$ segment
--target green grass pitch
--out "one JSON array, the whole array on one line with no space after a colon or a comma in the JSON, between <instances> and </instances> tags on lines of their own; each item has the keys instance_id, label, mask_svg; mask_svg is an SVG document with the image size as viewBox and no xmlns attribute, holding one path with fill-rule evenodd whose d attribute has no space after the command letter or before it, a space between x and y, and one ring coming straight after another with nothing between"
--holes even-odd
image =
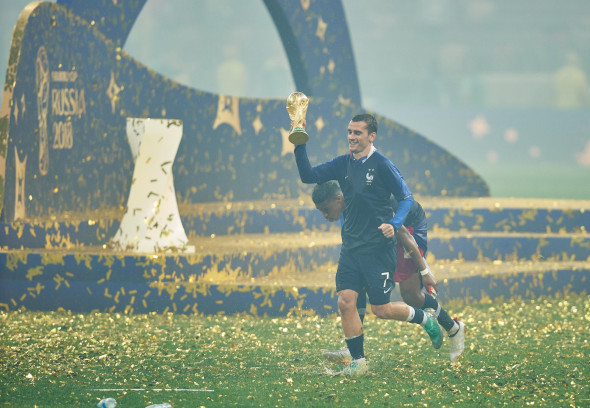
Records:
<instances>
[{"instance_id":1,"label":"green grass pitch","mask_svg":"<svg viewBox=\"0 0 590 408\"><path fill-rule=\"evenodd\" d=\"M321 349L343 347L338 317L298 316L280 318L237 316L146 315L45 313L24 311L0 313L1 380L0 385L0 406L25 407L94 407L101 398L112 397L118 401L117 408L144 407L150 404L168 402L173 408L186 407L388 406L472 407L477 406L590 406L590 298L583 294L528 300L446 305L451 314L465 320L467 327L466 350L459 363L449 363L447 340L440 350L434 350L421 327L406 323L380 320L368 315L365 325L365 346L371 374L361 379L327 375L320 355Z\"/></svg>"}]
</instances>

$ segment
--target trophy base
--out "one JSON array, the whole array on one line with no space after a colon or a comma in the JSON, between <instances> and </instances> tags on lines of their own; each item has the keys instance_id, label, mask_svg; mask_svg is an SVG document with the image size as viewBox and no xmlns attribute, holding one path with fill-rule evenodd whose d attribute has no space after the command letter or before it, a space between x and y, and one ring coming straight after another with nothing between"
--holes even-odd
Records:
<instances>
[{"instance_id":1,"label":"trophy base","mask_svg":"<svg viewBox=\"0 0 590 408\"><path fill-rule=\"evenodd\" d=\"M295 145L300 145L305 144L309 140L309 136L308 135L303 128L296 128L290 133L288 138L291 143Z\"/></svg>"}]
</instances>

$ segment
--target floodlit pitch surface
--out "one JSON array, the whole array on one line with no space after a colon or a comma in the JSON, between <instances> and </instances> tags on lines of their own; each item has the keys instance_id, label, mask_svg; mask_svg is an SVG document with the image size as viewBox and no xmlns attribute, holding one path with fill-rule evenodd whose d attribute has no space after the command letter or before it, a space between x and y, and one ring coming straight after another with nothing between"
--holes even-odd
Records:
<instances>
[{"instance_id":1,"label":"floodlit pitch surface","mask_svg":"<svg viewBox=\"0 0 590 408\"><path fill-rule=\"evenodd\" d=\"M582 294L557 297L466 305L456 303L448 305L451 313L467 323L466 351L458 363L449 363L447 337L441 350L434 351L420 327L411 324L378 320L369 315L365 324L366 350L371 372L368 377L354 378L327 375L319 354L322 349L343 347L337 316L325 318L315 316L276 318L261 318L246 316L222 316L83 314L26 312L0 313L1 377L0 400L1 406L30 407L95 406L101 398L114 397L120 408L146 406L152 403L169 402L173 407L258 406L448 406L589 406L590 297Z\"/></svg>"}]
</instances>

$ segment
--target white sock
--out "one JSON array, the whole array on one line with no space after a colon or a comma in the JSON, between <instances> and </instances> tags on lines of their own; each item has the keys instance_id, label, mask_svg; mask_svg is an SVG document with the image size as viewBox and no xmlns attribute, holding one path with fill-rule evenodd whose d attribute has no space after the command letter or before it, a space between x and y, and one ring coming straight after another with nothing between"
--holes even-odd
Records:
<instances>
[{"instance_id":1,"label":"white sock","mask_svg":"<svg viewBox=\"0 0 590 408\"><path fill-rule=\"evenodd\" d=\"M423 326L425 325L428 320L428 316L426 312L424 312L422 324L421 322L422 327Z\"/></svg>"},{"instance_id":2,"label":"white sock","mask_svg":"<svg viewBox=\"0 0 590 408\"><path fill-rule=\"evenodd\" d=\"M345 340L351 340L359 337L363 335L363 333L360 334L356 336L348 337L345 338Z\"/></svg>"},{"instance_id":3,"label":"white sock","mask_svg":"<svg viewBox=\"0 0 590 408\"><path fill-rule=\"evenodd\" d=\"M409 306L408 305L409 311L409 315L406 320L407 321L409 322L410 321L413 319L414 319L415 313L415 309L413 307Z\"/></svg>"},{"instance_id":4,"label":"white sock","mask_svg":"<svg viewBox=\"0 0 590 408\"><path fill-rule=\"evenodd\" d=\"M434 319L438 319L439 313L440 315L441 307L440 303L439 303L437 308L434 312L433 315Z\"/></svg>"}]
</instances>

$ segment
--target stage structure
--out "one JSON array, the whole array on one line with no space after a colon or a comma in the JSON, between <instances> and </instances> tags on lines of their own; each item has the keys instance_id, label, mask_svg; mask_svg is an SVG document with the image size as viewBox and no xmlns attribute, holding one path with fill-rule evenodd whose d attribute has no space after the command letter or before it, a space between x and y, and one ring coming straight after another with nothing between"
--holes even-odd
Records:
<instances>
[{"instance_id":1,"label":"stage structure","mask_svg":"<svg viewBox=\"0 0 590 408\"><path fill-rule=\"evenodd\" d=\"M299 181L292 154L292 146L285 137L289 123L284 100L252 99L207 93L178 84L145 67L121 49L145 1L95 1L61 0L55 3L32 3L22 12L15 27L0 116L0 173L4 187L2 200L4 222L74 211L81 212L117 208L126 205L134 167L133 158L126 140L126 118L159 118L180 120L183 124L183 135L172 171L179 203L258 200L265 198L296 198L309 192ZM313 151L323 160L346 148L342 130L354 114L363 110L354 60L343 8L338 1L318 1L310 2L267 0L266 4L285 46L297 89L312 98L307 118ZM488 195L488 186L476 173L447 151L390 119L380 117L379 149L399 166L415 193L424 195L471 196Z\"/></svg>"},{"instance_id":2,"label":"stage structure","mask_svg":"<svg viewBox=\"0 0 590 408\"><path fill-rule=\"evenodd\" d=\"M59 0L55 3L32 2L22 11L15 26L0 111L0 246L0 305L9 310L18 308L122 311L129 312L169 311L199 313L248 312L254 314L321 313L334 312L333 287L323 284L315 288L271 283L252 284L254 278L299 275L337 260L338 232L330 232L308 202L310 187L300 183L288 137L288 119L284 99L258 99L208 93L182 85L160 75L135 60L121 49L146 0L111 1ZM348 150L342 132L351 116L364 110L343 5L337 0L294 1L263 0L285 48L297 90L310 97L307 126L315 162L323 161ZM468 236L434 239L432 254L437 260L458 257L471 262L516 261L542 256L556 261L587 262L589 257L584 225L588 225L586 204L570 208L539 207L538 212L559 210L557 227L568 224L561 236L535 235L519 252L520 235L503 241L486 220L501 213L501 225L510 225L523 208L503 209L485 203L474 209L483 213L472 228L488 226L478 241ZM490 196L486 181L449 152L392 120L379 115L379 149L397 164L415 195L464 199ZM140 171L144 147L152 152L160 149L156 139L143 143L154 123L167 124L173 143L161 152L157 194L167 193L166 201L154 201L143 174L159 167L151 165ZM587 288L588 267L576 266L570 280L558 279L550 291ZM484 297L486 286L497 288L494 277L485 284L461 278L456 295ZM140 146L129 140L128 121L146 129ZM520 271L514 277L534 295L538 279ZM450 206L445 211L444 223L462 214ZM158 203L165 203L163 213L148 213ZM149 246L157 231L158 239L175 238ZM535 227L544 227L546 220L535 218ZM548 238L559 254L545 248ZM550 270L563 271L563 263Z\"/></svg>"}]
</instances>

